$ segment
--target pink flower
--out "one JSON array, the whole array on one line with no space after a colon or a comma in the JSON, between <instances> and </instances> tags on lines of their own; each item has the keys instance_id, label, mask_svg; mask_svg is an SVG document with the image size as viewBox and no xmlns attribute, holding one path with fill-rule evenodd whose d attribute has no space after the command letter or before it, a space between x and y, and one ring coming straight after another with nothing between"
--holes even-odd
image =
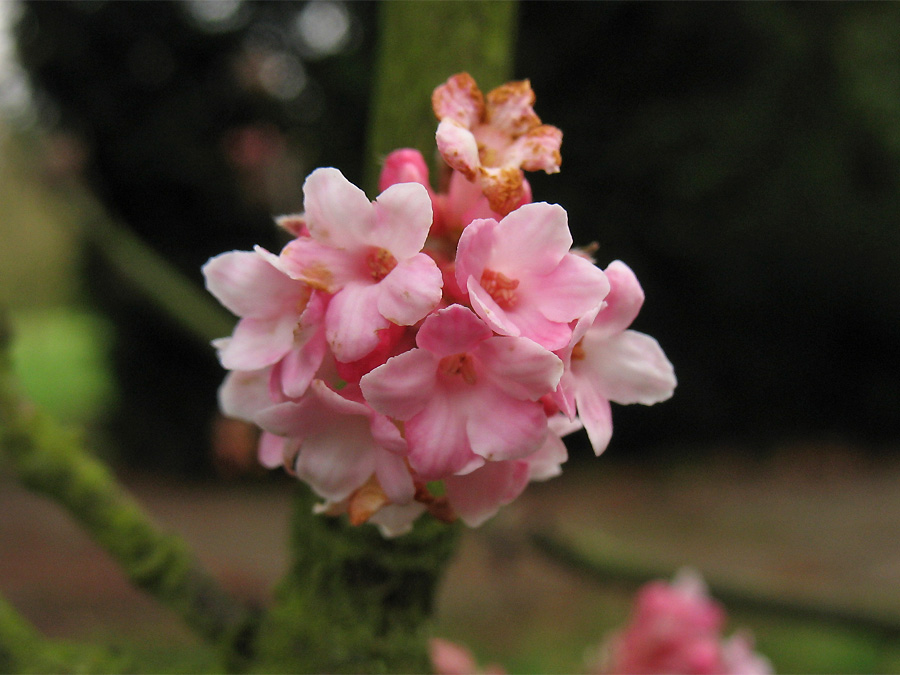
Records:
<instances>
[{"instance_id":1,"label":"pink flower","mask_svg":"<svg viewBox=\"0 0 900 675\"><path fill-rule=\"evenodd\" d=\"M610 403L651 405L671 398L677 383L673 368L655 339L642 333L627 329L637 315L643 303L644 294L636 277L629 267L620 261L614 261L604 270L611 287L604 306L595 317L589 313L576 326L572 339L573 347L560 353L569 367L562 379L557 400L561 409L571 415L575 407L587 431L595 453L599 455L608 445L612 432L612 420Z\"/></svg>"},{"instance_id":2,"label":"pink flower","mask_svg":"<svg viewBox=\"0 0 900 675\"><path fill-rule=\"evenodd\" d=\"M360 384L365 400L377 411L403 422L411 467L426 481L472 471L490 461L500 461L525 457L539 449L548 433L546 415L539 398L555 388L562 373L562 362L553 354L528 339L496 336L470 309L454 304L435 313L424 322L417 335L417 348L394 357L362 378Z\"/></svg>"},{"instance_id":3,"label":"pink flower","mask_svg":"<svg viewBox=\"0 0 900 675\"><path fill-rule=\"evenodd\" d=\"M728 675L761 675L772 671L766 659L751 653L747 637L723 641L720 635L726 616L720 605L709 597L703 579L690 570L682 570L670 584L657 580L646 585L638 592L630 623L607 641L605 659L597 673L665 673L689 675L723 674Z\"/></svg>"},{"instance_id":4,"label":"pink flower","mask_svg":"<svg viewBox=\"0 0 900 675\"><path fill-rule=\"evenodd\" d=\"M322 380L313 380L307 393L299 402L289 401L274 405L255 414L255 422L269 433L286 438L283 448L285 465L311 486L316 493L331 503L348 499L374 476L390 503L407 505L414 498L415 488L403 457L407 447L396 427L384 417L375 413L365 404L345 398L328 388Z\"/></svg>"},{"instance_id":5,"label":"pink flower","mask_svg":"<svg viewBox=\"0 0 900 675\"><path fill-rule=\"evenodd\" d=\"M446 83L435 89L432 98L433 109L440 122L436 135L437 146L447 164L471 181L477 181L488 200L492 210L502 215L509 213L522 201L524 178L522 169L530 171L543 170L548 173L558 172L561 161L560 150L562 132L555 127L542 124L532 108L535 96L528 81L510 82L489 92L486 101L473 78L465 72L450 77Z\"/></svg>"},{"instance_id":6,"label":"pink flower","mask_svg":"<svg viewBox=\"0 0 900 675\"><path fill-rule=\"evenodd\" d=\"M331 296L325 316L325 334L335 357L345 362L358 360L374 349L379 341L377 333L391 324L414 325L439 304L441 296L441 273L432 259L421 252L432 221L431 202L422 184L406 183L390 186L373 204L335 168L315 170L304 183L305 223L310 235L292 240L281 253L282 267L290 275Z\"/></svg>"},{"instance_id":7,"label":"pink flower","mask_svg":"<svg viewBox=\"0 0 900 675\"><path fill-rule=\"evenodd\" d=\"M569 252L572 242L565 211L560 206L543 203L525 204L498 222L490 219L474 221L464 230L459 242L456 264L456 278L460 287L467 290L473 309L493 330L502 335L526 337L552 351L561 349L569 343L572 335L570 324L600 306L609 289L609 284L603 272L584 257Z\"/></svg>"},{"instance_id":8,"label":"pink flower","mask_svg":"<svg viewBox=\"0 0 900 675\"><path fill-rule=\"evenodd\" d=\"M445 192L434 192L430 186L427 166L420 152L413 149L400 149L389 154L386 158L380 178L379 187L382 191L395 184L405 182L416 182L425 186L432 201L434 220L430 234L432 238L444 238L454 246L464 228L475 219L492 218L499 220L504 214L492 210L487 199L478 184L469 182L464 175L456 171L451 171ZM532 195L530 186L526 179L523 183L520 199L512 208L531 202Z\"/></svg>"}]
</instances>

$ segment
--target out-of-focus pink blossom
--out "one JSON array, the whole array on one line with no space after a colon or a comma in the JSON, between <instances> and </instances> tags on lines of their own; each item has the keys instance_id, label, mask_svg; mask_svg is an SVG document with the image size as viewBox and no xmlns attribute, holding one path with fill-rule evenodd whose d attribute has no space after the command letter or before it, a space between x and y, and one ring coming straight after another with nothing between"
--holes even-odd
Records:
<instances>
[{"instance_id":1,"label":"out-of-focus pink blossom","mask_svg":"<svg viewBox=\"0 0 900 675\"><path fill-rule=\"evenodd\" d=\"M456 276L459 287L467 290L473 309L494 331L502 335L527 337L549 350L563 349L573 336L570 324L599 307L610 289L604 273L585 258L570 252L572 241L566 213L561 206L535 202L521 207L497 222L492 219L475 221L464 230L459 242L456 264Z\"/></svg>"},{"instance_id":2,"label":"out-of-focus pink blossom","mask_svg":"<svg viewBox=\"0 0 900 675\"><path fill-rule=\"evenodd\" d=\"M477 182L495 212L505 215L521 204L524 185L523 169L530 171L542 170L548 173L558 172L561 162L560 148L563 133L555 127L542 124L533 109L535 97L528 80L508 83L489 92L485 99L473 78L465 72L453 76L433 91L432 108L440 122L436 135L437 146L447 164L470 180Z\"/></svg>"},{"instance_id":3,"label":"out-of-focus pink blossom","mask_svg":"<svg viewBox=\"0 0 900 675\"><path fill-rule=\"evenodd\" d=\"M638 592L630 621L623 630L611 636L604 646L601 663L593 671L598 674L652 674L711 675L761 675L772 672L767 660L753 653L747 637L743 636L724 641L720 635L727 616L721 606L709 597L703 579L690 570L682 570L671 583L656 581L647 584Z\"/></svg>"},{"instance_id":4,"label":"out-of-focus pink blossom","mask_svg":"<svg viewBox=\"0 0 900 675\"><path fill-rule=\"evenodd\" d=\"M287 401L262 410L255 415L255 422L267 432L287 439L282 448L285 466L310 485L317 494L330 502L340 502L349 498L374 476L390 503L405 504L413 500L415 488L404 459L406 444L395 426L362 403L345 398L333 391L322 380L314 380L305 396L297 402Z\"/></svg>"},{"instance_id":5,"label":"out-of-focus pink blossom","mask_svg":"<svg viewBox=\"0 0 900 675\"><path fill-rule=\"evenodd\" d=\"M373 203L336 169L326 168L313 171L304 184L305 224L311 236L292 240L281 253L282 268L291 276L331 296L325 316L325 331L329 346L337 359L346 362L359 360L378 345L378 331L387 328L391 323L405 326L417 323L436 307L441 298L441 273L432 259L421 252L432 221L431 202L424 187L416 182L392 185Z\"/></svg>"},{"instance_id":6,"label":"out-of-focus pink blossom","mask_svg":"<svg viewBox=\"0 0 900 675\"><path fill-rule=\"evenodd\" d=\"M429 642L429 652L434 674L439 675L505 675L506 671L500 666L492 663L481 669L469 649L450 641L438 638L432 638Z\"/></svg>"},{"instance_id":7,"label":"out-of-focus pink blossom","mask_svg":"<svg viewBox=\"0 0 900 675\"><path fill-rule=\"evenodd\" d=\"M604 305L597 315L587 314L574 328L570 349L559 352L568 366L561 382L557 400L561 409L569 413L576 407L596 454L600 454L608 445L612 432L611 401L621 404L641 403L648 406L672 397L676 384L673 367L654 338L639 332L627 329L637 315L643 303L644 295L639 282L629 267L620 261L614 261L604 270L611 288Z\"/></svg>"},{"instance_id":8,"label":"out-of-focus pink blossom","mask_svg":"<svg viewBox=\"0 0 900 675\"><path fill-rule=\"evenodd\" d=\"M541 447L547 434L547 421L543 406L538 400L555 387L562 373L562 362L553 354L528 339L497 336L468 308L454 305L438 311L424 322L417 335L417 348L394 357L362 378L360 384L363 395L375 410L403 422L411 466L425 480L436 480L475 470L487 461L500 461L526 457Z\"/></svg>"}]
</instances>

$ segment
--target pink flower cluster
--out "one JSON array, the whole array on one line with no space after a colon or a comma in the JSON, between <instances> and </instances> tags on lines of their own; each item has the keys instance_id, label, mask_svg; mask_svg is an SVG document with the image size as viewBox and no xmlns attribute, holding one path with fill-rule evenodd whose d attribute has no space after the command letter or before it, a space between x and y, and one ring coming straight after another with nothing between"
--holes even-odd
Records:
<instances>
[{"instance_id":1,"label":"pink flower cluster","mask_svg":"<svg viewBox=\"0 0 900 675\"><path fill-rule=\"evenodd\" d=\"M600 661L594 671L597 675L626 673L635 674L666 673L688 675L766 675L773 672L768 660L753 651L753 640L749 634L739 632L727 639L722 639L722 630L727 616L719 604L709 597L702 577L689 570L681 570L671 584L657 580L644 586L638 593L630 622L623 630L613 635L603 647Z\"/></svg>"},{"instance_id":2,"label":"pink flower cluster","mask_svg":"<svg viewBox=\"0 0 900 675\"><path fill-rule=\"evenodd\" d=\"M568 454L560 437L584 426L598 455L612 436L610 402L652 404L671 397L676 383L672 367L654 339L628 329L643 303L643 292L631 269L617 260L601 271L585 253L574 249L564 208L534 201L521 170L558 171L561 132L541 123L531 107L535 98L527 81L507 84L482 97L471 77L461 73L436 89L432 101L439 120L436 143L451 172L446 194L432 191L425 162L417 151L402 148L387 156L380 182L381 193L373 203L335 168L316 169L304 182L304 212L278 221L293 237L277 255L261 249L225 253L211 259L203 268L208 290L240 319L232 335L213 342L228 373L219 393L224 414L253 422L263 429L258 457L267 468L282 464L323 498L323 513L349 513L352 523L375 522L387 536L404 533L423 511L476 526L519 495L528 483L557 475Z\"/></svg>"}]
</instances>

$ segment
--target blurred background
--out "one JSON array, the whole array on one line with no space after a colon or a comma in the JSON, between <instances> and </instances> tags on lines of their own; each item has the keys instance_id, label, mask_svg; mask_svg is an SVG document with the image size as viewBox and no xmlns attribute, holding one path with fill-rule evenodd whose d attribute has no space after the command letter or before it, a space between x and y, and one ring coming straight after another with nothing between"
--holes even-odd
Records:
<instances>
[{"instance_id":1,"label":"blurred background","mask_svg":"<svg viewBox=\"0 0 900 675\"><path fill-rule=\"evenodd\" d=\"M689 561L725 579L900 618L900 310L900 5L892 3L527 3L520 5L515 76L532 80L540 117L564 131L562 174L529 176L536 199L564 205L578 245L597 241L599 263L622 258L637 272L648 299L634 327L659 339L680 380L674 399L652 408L616 407L614 440L602 460L593 460L582 435L572 437L572 475L533 489L490 528L468 539L453 583L472 582L467 591L447 592L442 626L512 668L534 672L571 670L573 645L622 619L626 594L559 570L524 549L520 533L537 522L596 554L614 551L670 569ZM215 393L223 375L212 349L133 288L128 259L114 264L105 223L127 232L202 290L201 264L225 250L281 246L271 215L301 210L303 178L316 166L336 166L355 184L363 180L365 135L378 15L377 3L198 0L135 2L3 2L0 9L0 303L9 309L19 338L14 356L29 394L64 420L88 426L97 450L116 464L166 519L190 530L190 516L161 507L160 483L205 486L212 500L233 494L203 478L251 474L261 522L282 524L279 488L250 469L248 431L217 418ZM899 635L759 620L747 617L778 668L796 672L900 672ZM495 610L531 617L551 610L578 622L548 651L519 623L491 642L479 622L495 615L464 604L485 597L474 560L521 575L522 596L493 597ZM257 572L277 576L279 548ZM581 605L558 605L576 587ZM805 636L798 653L784 634ZM562 585L534 590L538 578ZM18 569L7 557L6 579Z\"/></svg>"}]
</instances>

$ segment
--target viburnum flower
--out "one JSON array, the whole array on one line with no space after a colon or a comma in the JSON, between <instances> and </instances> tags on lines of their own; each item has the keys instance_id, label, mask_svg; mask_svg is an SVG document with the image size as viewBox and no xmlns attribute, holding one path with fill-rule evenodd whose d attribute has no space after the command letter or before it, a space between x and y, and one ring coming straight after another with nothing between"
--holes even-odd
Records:
<instances>
[{"instance_id":1,"label":"viburnum flower","mask_svg":"<svg viewBox=\"0 0 900 675\"><path fill-rule=\"evenodd\" d=\"M424 187L415 182L392 185L373 203L336 169L325 168L314 171L304 183L305 224L310 236L294 238L281 252L282 268L291 276L331 296L325 315L325 332L330 348L339 361L350 362L361 358L378 346L378 332L391 324L412 325L424 318L440 302L442 282L440 270L431 258L421 252L432 221L431 201Z\"/></svg>"},{"instance_id":2,"label":"viburnum flower","mask_svg":"<svg viewBox=\"0 0 900 675\"><path fill-rule=\"evenodd\" d=\"M313 488L317 494L330 502L339 502L349 498L375 475L381 489L392 504L410 503L416 491L403 457L406 451L406 443L395 426L363 403L346 398L331 389L321 380L314 380L305 396L297 402L291 401L276 404L257 413L254 419L266 432L287 438L283 450L286 465Z\"/></svg>"},{"instance_id":3,"label":"viburnum flower","mask_svg":"<svg viewBox=\"0 0 900 675\"><path fill-rule=\"evenodd\" d=\"M467 290L473 309L493 330L502 335L527 337L549 350L563 349L572 337L571 323L600 306L610 288L605 274L584 257L570 252L572 241L565 210L557 204L533 203L521 207L498 222L492 219L476 220L464 230L459 242L456 264L456 277L459 287Z\"/></svg>"},{"instance_id":4,"label":"viburnum flower","mask_svg":"<svg viewBox=\"0 0 900 675\"><path fill-rule=\"evenodd\" d=\"M748 634L741 633L726 641L722 640L721 633L726 617L723 608L709 596L703 579L692 570L681 570L671 584L661 581L650 582L638 592L630 622L624 629L608 638L601 652L601 661L592 669L597 675L666 673L688 675L764 675L773 671L765 658L752 652L752 641Z\"/></svg>"},{"instance_id":5,"label":"viburnum flower","mask_svg":"<svg viewBox=\"0 0 900 675\"><path fill-rule=\"evenodd\" d=\"M385 159L379 181L379 189L383 191L392 185L404 182L416 182L425 186L432 201L434 220L430 234L432 241L443 238L453 245L453 251L461 233L468 224L477 219L492 218L498 220L505 215L491 209L488 200L477 183L472 183L457 171L449 171L449 176L446 181L446 191L434 192L429 182L429 171L424 159L418 150L406 148L392 151ZM522 193L519 200L513 207L516 208L532 201L531 189L527 180L523 180Z\"/></svg>"},{"instance_id":6,"label":"viburnum flower","mask_svg":"<svg viewBox=\"0 0 900 675\"><path fill-rule=\"evenodd\" d=\"M563 134L558 128L542 124L532 107L536 99L528 80L510 82L489 92L485 99L473 78L466 72L453 76L433 91L432 102L433 110L440 122L436 135L437 146L446 163L472 181L477 182L495 212L505 216L520 203L524 188L523 170L558 173L561 162L560 148Z\"/></svg>"},{"instance_id":7,"label":"viburnum flower","mask_svg":"<svg viewBox=\"0 0 900 675\"><path fill-rule=\"evenodd\" d=\"M671 398L677 383L673 368L656 340L645 334L627 329L636 317L644 301L644 293L633 271L621 261L614 261L604 270L611 288L599 313L586 315L576 324L570 348L560 353L567 366L560 385L557 400L561 409L571 414L577 408L578 416L584 425L596 454L600 454L608 445L612 432L612 419L610 403L651 405Z\"/></svg>"},{"instance_id":8,"label":"viburnum flower","mask_svg":"<svg viewBox=\"0 0 900 675\"><path fill-rule=\"evenodd\" d=\"M437 312L424 321L416 337L417 348L394 357L359 380L364 399L377 411L402 422L408 445L410 466L425 480L436 480L478 469L486 462L523 458L539 449L547 436L547 416L539 399L557 386L563 367L560 358L526 338L496 336L469 308L453 305Z\"/></svg>"}]
</instances>

